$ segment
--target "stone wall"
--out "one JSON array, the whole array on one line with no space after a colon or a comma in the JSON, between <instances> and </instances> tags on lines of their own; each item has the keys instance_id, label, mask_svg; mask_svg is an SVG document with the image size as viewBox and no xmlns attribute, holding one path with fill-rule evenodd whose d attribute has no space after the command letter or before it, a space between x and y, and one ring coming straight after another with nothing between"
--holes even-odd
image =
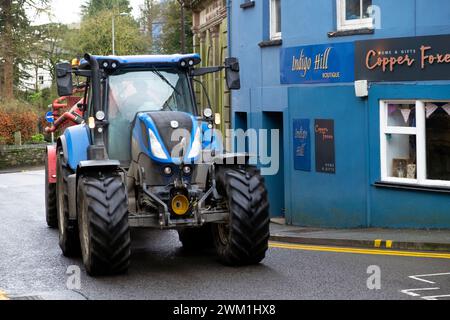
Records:
<instances>
[{"instance_id":1,"label":"stone wall","mask_svg":"<svg viewBox=\"0 0 450 320\"><path fill-rule=\"evenodd\" d=\"M44 159L46 144L40 144L38 145L24 145L20 146L14 145L0 145L0 170L12 168L23 167L28 167L39 166L44 164Z\"/></svg>"}]
</instances>

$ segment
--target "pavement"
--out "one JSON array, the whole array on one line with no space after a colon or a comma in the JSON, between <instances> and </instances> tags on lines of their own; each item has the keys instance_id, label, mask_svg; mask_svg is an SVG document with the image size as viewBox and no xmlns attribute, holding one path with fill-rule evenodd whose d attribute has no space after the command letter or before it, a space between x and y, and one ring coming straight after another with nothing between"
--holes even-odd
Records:
<instances>
[{"instance_id":1,"label":"pavement","mask_svg":"<svg viewBox=\"0 0 450 320\"><path fill-rule=\"evenodd\" d=\"M39 166L17 167L12 168L0 169L0 174L14 173L21 172L35 171L44 170L44 166L42 165Z\"/></svg>"},{"instance_id":2,"label":"pavement","mask_svg":"<svg viewBox=\"0 0 450 320\"><path fill-rule=\"evenodd\" d=\"M331 229L309 228L299 227L286 225L284 219L271 219L271 240L288 243L315 245L340 246L363 248L378 248L402 250L434 251L441 252L450 252L450 230L416 230L394 229L377 229L373 228L365 229Z\"/></svg>"},{"instance_id":3,"label":"pavement","mask_svg":"<svg viewBox=\"0 0 450 320\"><path fill-rule=\"evenodd\" d=\"M44 209L44 172L40 170L0 175L0 299L39 300L80 300L114 299L173 300L319 300L347 299L354 300L441 300L450 299L450 254L365 248L319 246L272 241L265 258L260 265L237 268L230 268L219 263L213 252L188 253L182 249L176 232L141 229L132 229L132 252L130 269L126 275L92 278L86 274L80 257L65 258L58 246L58 231L46 227ZM289 227L272 225L272 231L279 226L279 233Z\"/></svg>"}]
</instances>

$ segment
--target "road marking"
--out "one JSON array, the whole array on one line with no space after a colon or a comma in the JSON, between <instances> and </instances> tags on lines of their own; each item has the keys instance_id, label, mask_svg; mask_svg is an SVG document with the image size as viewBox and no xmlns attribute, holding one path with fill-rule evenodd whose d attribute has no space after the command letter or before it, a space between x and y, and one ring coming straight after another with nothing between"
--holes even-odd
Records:
<instances>
[{"instance_id":1,"label":"road marking","mask_svg":"<svg viewBox=\"0 0 450 320\"><path fill-rule=\"evenodd\" d=\"M440 290L440 288L436 288L438 287L434 288L426 288L408 289L407 289L399 291L410 296L415 297L420 297L421 295L414 292L419 291L425 291Z\"/></svg>"},{"instance_id":2,"label":"road marking","mask_svg":"<svg viewBox=\"0 0 450 320\"><path fill-rule=\"evenodd\" d=\"M414 292L440 290L442 289L438 288L418 288L416 289L410 289L402 290L399 292L415 297L419 297L424 300L439 300L439 298L443 298L450 297L450 294L439 295L431 296L423 296L420 294ZM423 279L425 277L437 277L446 275L450 275L450 273L433 273L435 274L430 274L416 275L410 276L408 277L414 280L431 284L435 284L437 283L429 280Z\"/></svg>"},{"instance_id":3,"label":"road marking","mask_svg":"<svg viewBox=\"0 0 450 320\"><path fill-rule=\"evenodd\" d=\"M428 280L422 279L420 278L427 277L433 277L437 276L450 275L450 273L435 273L437 274L433 274L417 275L409 276L409 278L419 281L426 282L426 283L435 284L435 282Z\"/></svg>"},{"instance_id":4,"label":"road marking","mask_svg":"<svg viewBox=\"0 0 450 320\"><path fill-rule=\"evenodd\" d=\"M9 300L9 298L5 291L0 290L0 300Z\"/></svg>"},{"instance_id":5,"label":"road marking","mask_svg":"<svg viewBox=\"0 0 450 320\"><path fill-rule=\"evenodd\" d=\"M275 242L270 242L270 247L272 248L285 249L307 251L332 252L339 253L364 254L367 255L376 255L397 256L410 257L425 258L446 259L450 259L450 254L441 253L421 252L398 251L388 250L364 249L353 248L335 247L305 245L291 244Z\"/></svg>"},{"instance_id":6,"label":"road marking","mask_svg":"<svg viewBox=\"0 0 450 320\"><path fill-rule=\"evenodd\" d=\"M422 299L427 300L440 300L437 298L443 298L450 297L450 293L449 295L445 295L431 296L422 297Z\"/></svg>"}]
</instances>

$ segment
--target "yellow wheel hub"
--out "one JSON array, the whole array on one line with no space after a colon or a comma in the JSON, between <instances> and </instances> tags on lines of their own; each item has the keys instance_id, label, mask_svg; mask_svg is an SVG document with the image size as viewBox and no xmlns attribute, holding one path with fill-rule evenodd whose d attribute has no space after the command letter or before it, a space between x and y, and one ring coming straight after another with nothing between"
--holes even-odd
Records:
<instances>
[{"instance_id":1,"label":"yellow wheel hub","mask_svg":"<svg viewBox=\"0 0 450 320\"><path fill-rule=\"evenodd\" d=\"M184 215L188 212L189 208L189 201L187 197L183 195L176 195L172 200L171 207L172 205L172 209L175 214L180 216Z\"/></svg>"}]
</instances>

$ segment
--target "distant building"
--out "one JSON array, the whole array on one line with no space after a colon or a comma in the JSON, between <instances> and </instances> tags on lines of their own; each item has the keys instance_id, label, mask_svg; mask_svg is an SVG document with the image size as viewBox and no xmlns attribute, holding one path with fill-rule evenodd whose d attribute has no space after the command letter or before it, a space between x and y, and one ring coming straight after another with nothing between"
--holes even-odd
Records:
<instances>
[{"instance_id":1,"label":"distant building","mask_svg":"<svg viewBox=\"0 0 450 320\"><path fill-rule=\"evenodd\" d=\"M279 174L267 178L272 216L285 216L287 223L301 226L326 227L450 228L450 2L446 0L300 0L230 1L230 55L240 58L242 90L233 92L233 123L236 128L279 129L281 133L279 154L281 162Z\"/></svg>"},{"instance_id":2,"label":"distant building","mask_svg":"<svg viewBox=\"0 0 450 320\"><path fill-rule=\"evenodd\" d=\"M20 89L24 91L39 91L48 88L52 87L52 78L50 68L46 66L46 62L41 60L35 60L33 64L25 66L20 66L22 72L26 73L27 77L21 83Z\"/></svg>"}]
</instances>

